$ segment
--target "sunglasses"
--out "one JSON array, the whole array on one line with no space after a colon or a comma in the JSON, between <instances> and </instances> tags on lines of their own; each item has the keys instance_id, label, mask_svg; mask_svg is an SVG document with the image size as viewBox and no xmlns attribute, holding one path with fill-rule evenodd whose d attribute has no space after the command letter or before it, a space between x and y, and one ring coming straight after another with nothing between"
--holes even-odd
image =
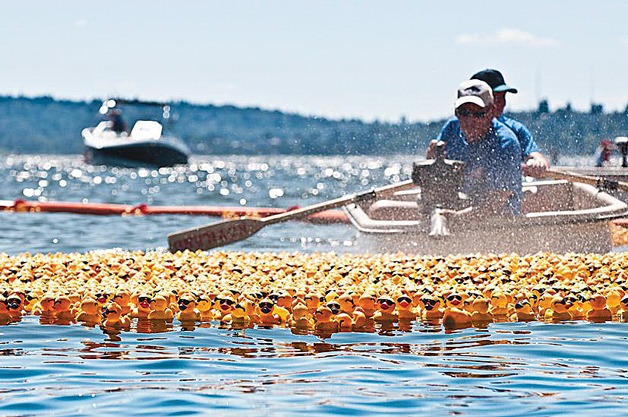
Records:
<instances>
[{"instance_id":1,"label":"sunglasses","mask_svg":"<svg viewBox=\"0 0 628 417\"><path fill-rule=\"evenodd\" d=\"M273 303L269 302L261 302L259 305L260 308L265 309L263 308L269 309L273 309L271 308L275 305Z\"/></svg>"},{"instance_id":2,"label":"sunglasses","mask_svg":"<svg viewBox=\"0 0 628 417\"><path fill-rule=\"evenodd\" d=\"M486 113L485 111L475 112L465 109L461 109L456 111L457 116L460 117L468 117L481 118L485 117Z\"/></svg>"},{"instance_id":3,"label":"sunglasses","mask_svg":"<svg viewBox=\"0 0 628 417\"><path fill-rule=\"evenodd\" d=\"M335 303L331 302L333 303L328 303L327 306L328 307L333 311L335 310L336 311L340 310L340 305L339 303Z\"/></svg>"},{"instance_id":4,"label":"sunglasses","mask_svg":"<svg viewBox=\"0 0 628 417\"><path fill-rule=\"evenodd\" d=\"M146 296L140 296L139 298L138 296L138 301L141 302L150 302L152 301L150 297Z\"/></svg>"},{"instance_id":5,"label":"sunglasses","mask_svg":"<svg viewBox=\"0 0 628 417\"><path fill-rule=\"evenodd\" d=\"M463 298L459 295L451 295L447 297L447 300L451 302L452 301L456 300L461 301L462 299Z\"/></svg>"},{"instance_id":6,"label":"sunglasses","mask_svg":"<svg viewBox=\"0 0 628 417\"><path fill-rule=\"evenodd\" d=\"M393 306L395 304L393 300L387 299L380 299L379 298L378 303L383 304L390 305L388 306Z\"/></svg>"},{"instance_id":7,"label":"sunglasses","mask_svg":"<svg viewBox=\"0 0 628 417\"><path fill-rule=\"evenodd\" d=\"M409 297L405 296L401 296L397 298L397 302L400 302L398 303L404 302L411 303L412 301Z\"/></svg>"},{"instance_id":8,"label":"sunglasses","mask_svg":"<svg viewBox=\"0 0 628 417\"><path fill-rule=\"evenodd\" d=\"M189 305L192 301L187 299L179 299L178 302L179 305L185 305L185 306Z\"/></svg>"},{"instance_id":9,"label":"sunglasses","mask_svg":"<svg viewBox=\"0 0 628 417\"><path fill-rule=\"evenodd\" d=\"M230 306L235 304L235 301L231 299L218 299L219 303L222 304L226 304Z\"/></svg>"},{"instance_id":10,"label":"sunglasses","mask_svg":"<svg viewBox=\"0 0 628 417\"><path fill-rule=\"evenodd\" d=\"M437 304L437 300L431 299L424 299L420 300L422 301L424 305L428 305L433 306Z\"/></svg>"}]
</instances>

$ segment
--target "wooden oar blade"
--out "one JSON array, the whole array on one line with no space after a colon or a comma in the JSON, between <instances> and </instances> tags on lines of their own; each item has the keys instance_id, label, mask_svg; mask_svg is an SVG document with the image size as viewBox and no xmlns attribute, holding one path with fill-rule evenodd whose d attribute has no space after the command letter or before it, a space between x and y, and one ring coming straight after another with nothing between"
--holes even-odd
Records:
<instances>
[{"instance_id":1,"label":"wooden oar blade","mask_svg":"<svg viewBox=\"0 0 628 417\"><path fill-rule=\"evenodd\" d=\"M206 250L243 240L251 236L265 226L262 220L251 218L240 218L240 219L220 221L212 224L188 229L168 235L169 248L171 252L182 251L187 249L192 251L199 250Z\"/></svg>"}]
</instances>

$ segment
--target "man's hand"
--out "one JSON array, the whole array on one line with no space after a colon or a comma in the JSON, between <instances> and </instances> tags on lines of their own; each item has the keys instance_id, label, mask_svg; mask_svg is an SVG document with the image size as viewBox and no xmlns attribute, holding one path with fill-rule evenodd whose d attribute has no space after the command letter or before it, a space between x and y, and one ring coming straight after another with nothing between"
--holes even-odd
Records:
<instances>
[{"instance_id":1,"label":"man's hand","mask_svg":"<svg viewBox=\"0 0 628 417\"><path fill-rule=\"evenodd\" d=\"M441 146L445 146L445 142L443 141L431 140L428 146L426 154L426 159L435 159L437 147Z\"/></svg>"},{"instance_id":2,"label":"man's hand","mask_svg":"<svg viewBox=\"0 0 628 417\"><path fill-rule=\"evenodd\" d=\"M549 169L549 163L545 157L541 153L535 152L530 155L530 156L526 162L522 166L522 170L524 175L538 178L543 178L546 174L547 169Z\"/></svg>"}]
</instances>

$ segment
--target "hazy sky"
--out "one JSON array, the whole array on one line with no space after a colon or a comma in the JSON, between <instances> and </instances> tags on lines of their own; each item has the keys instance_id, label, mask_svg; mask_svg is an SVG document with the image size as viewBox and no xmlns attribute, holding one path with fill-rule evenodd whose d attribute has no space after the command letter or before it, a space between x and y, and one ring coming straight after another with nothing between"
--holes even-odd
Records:
<instances>
[{"instance_id":1,"label":"hazy sky","mask_svg":"<svg viewBox=\"0 0 628 417\"><path fill-rule=\"evenodd\" d=\"M628 104L628 0L583 1L579 0L466 1L354 0L175 1L149 0L67 1L61 0L3 1L0 14L0 95L51 95L56 98L79 99L104 98L112 95L154 100L181 99L202 104L250 106L332 118L397 121L402 115L411 121L429 121L451 115L457 86L478 70L488 67L501 69L508 83L520 90L518 95L509 95L510 110L535 109L540 98L548 98L552 110L570 102L575 109L588 111L591 101L603 104L606 110L623 110Z\"/></svg>"}]
</instances>

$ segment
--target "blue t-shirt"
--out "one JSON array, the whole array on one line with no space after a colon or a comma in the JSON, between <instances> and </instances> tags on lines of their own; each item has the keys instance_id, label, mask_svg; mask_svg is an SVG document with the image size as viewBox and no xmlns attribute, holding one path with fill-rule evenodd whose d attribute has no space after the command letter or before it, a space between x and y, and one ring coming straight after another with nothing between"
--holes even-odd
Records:
<instances>
[{"instance_id":1,"label":"blue t-shirt","mask_svg":"<svg viewBox=\"0 0 628 417\"><path fill-rule=\"evenodd\" d=\"M523 124L516 120L508 117L503 114L497 119L502 123L514 132L520 144L522 152L522 160L527 159L531 153L536 152L540 152L540 149L534 140L531 133Z\"/></svg>"},{"instance_id":2,"label":"blue t-shirt","mask_svg":"<svg viewBox=\"0 0 628 417\"><path fill-rule=\"evenodd\" d=\"M522 181L521 160L521 147L513 131L497 120L493 118L491 128L484 138L475 143L467 142L460 128L458 119L454 117L448 120L439 134L437 140L446 142L447 158L465 162L465 173L463 187L463 191L473 199L482 199L491 191L508 191L513 193L508 201L508 205L512 213L518 214L521 210Z\"/></svg>"}]
</instances>

